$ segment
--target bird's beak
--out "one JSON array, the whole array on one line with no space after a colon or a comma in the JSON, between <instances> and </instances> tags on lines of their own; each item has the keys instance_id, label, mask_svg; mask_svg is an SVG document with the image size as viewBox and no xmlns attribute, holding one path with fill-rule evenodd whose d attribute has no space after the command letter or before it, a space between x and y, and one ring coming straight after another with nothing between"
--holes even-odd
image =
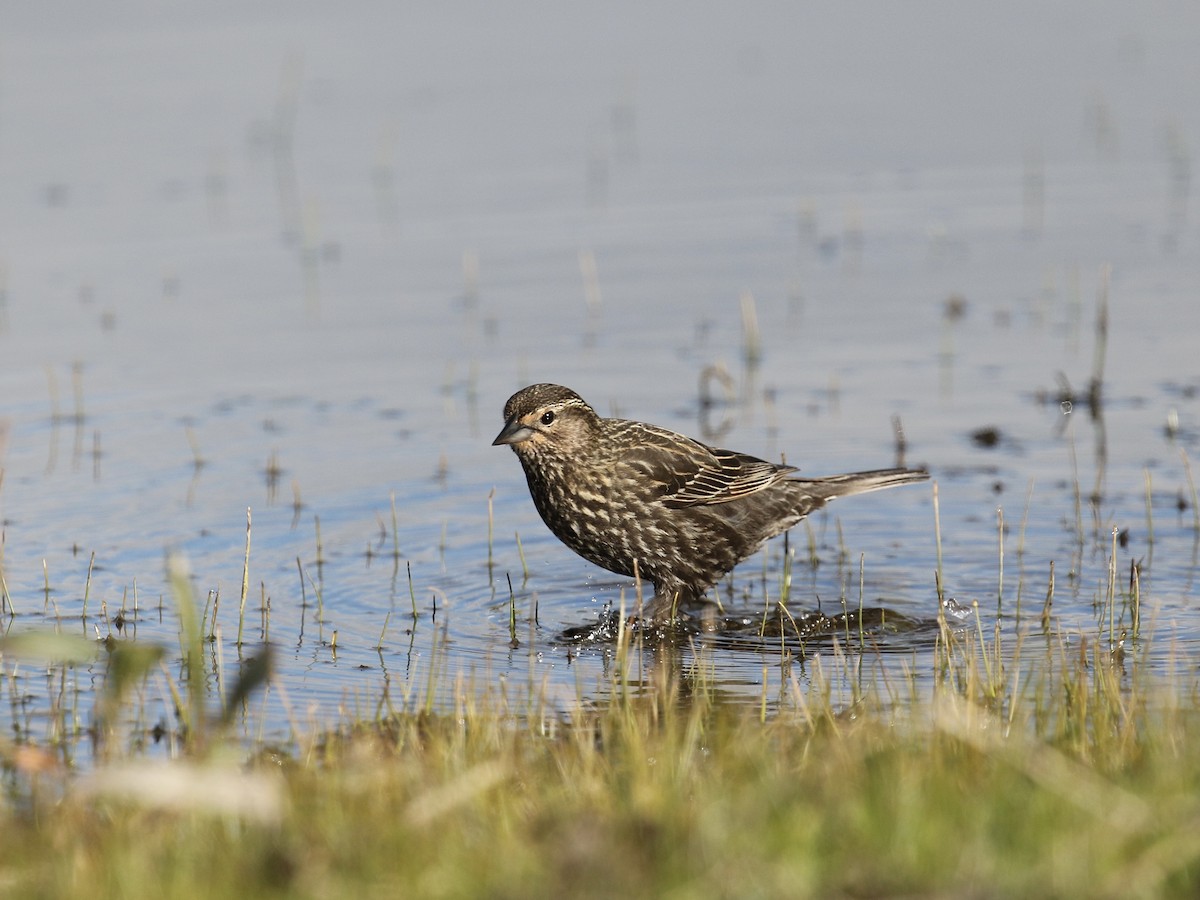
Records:
<instances>
[{"instance_id":1,"label":"bird's beak","mask_svg":"<svg viewBox=\"0 0 1200 900\"><path fill-rule=\"evenodd\" d=\"M522 424L514 418L506 422L504 427L494 440L492 445L517 444L529 439L533 436L534 430L528 426Z\"/></svg>"}]
</instances>

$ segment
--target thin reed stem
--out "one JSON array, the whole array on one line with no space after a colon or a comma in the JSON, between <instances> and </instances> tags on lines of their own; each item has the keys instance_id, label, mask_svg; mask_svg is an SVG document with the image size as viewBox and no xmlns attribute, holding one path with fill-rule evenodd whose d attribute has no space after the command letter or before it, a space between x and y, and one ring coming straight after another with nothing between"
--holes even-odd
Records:
<instances>
[{"instance_id":1,"label":"thin reed stem","mask_svg":"<svg viewBox=\"0 0 1200 900\"><path fill-rule=\"evenodd\" d=\"M243 645L243 633L246 603L248 595L249 577L249 565L251 549L251 508L248 507L246 518L247 522L246 529L245 552L240 598L238 627L236 645L240 649Z\"/></svg>"}]
</instances>

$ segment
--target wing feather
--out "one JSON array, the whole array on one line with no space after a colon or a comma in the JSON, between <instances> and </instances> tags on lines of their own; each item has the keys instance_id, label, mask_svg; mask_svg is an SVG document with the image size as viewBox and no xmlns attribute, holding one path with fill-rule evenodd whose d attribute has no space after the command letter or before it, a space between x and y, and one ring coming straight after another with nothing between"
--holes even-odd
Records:
<instances>
[{"instance_id":1,"label":"wing feather","mask_svg":"<svg viewBox=\"0 0 1200 900\"><path fill-rule=\"evenodd\" d=\"M635 469L638 476L654 484L658 498L667 506L675 509L729 502L763 490L795 471L795 467L779 466L749 455L717 448L710 448L682 435L640 423L631 423L640 426L639 440L631 442L631 447L622 457L621 464Z\"/></svg>"}]
</instances>

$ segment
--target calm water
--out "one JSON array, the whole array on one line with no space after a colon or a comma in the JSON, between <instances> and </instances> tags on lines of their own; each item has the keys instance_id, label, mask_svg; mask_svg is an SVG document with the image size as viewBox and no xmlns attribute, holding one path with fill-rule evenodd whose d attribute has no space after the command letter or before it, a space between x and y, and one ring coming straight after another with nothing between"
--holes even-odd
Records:
<instances>
[{"instance_id":1,"label":"calm water","mask_svg":"<svg viewBox=\"0 0 1200 900\"><path fill-rule=\"evenodd\" d=\"M565 551L538 521L513 454L491 446L506 396L530 380L568 383L602 411L642 418L819 474L893 464L893 416L903 424L909 464L927 465L938 484L946 591L963 604L978 600L987 622L1040 608L1054 561L1058 623L1068 636L1097 627L1113 528L1129 531L1115 566L1141 562L1147 637L1165 653L1195 655L1197 536L1185 460L1200 461L1200 268L1190 192L1200 93L1194 46L1200 14L1181 4L1142 19L1120 4L966 10L940 3L796 12L789 3L696 15L692 6L613 5L575 13L475 4L393 11L390 4L177 8L128 2L100 17L83 4L69 22L32 8L9 13L0 46L0 443L3 574L16 614L5 626L176 644L163 559L184 553L200 600L219 592L220 657L232 678L248 507L253 517L246 627L251 645L262 639L266 596L279 688L261 706L267 734L286 734L289 715L333 723L345 706L367 712L387 684L396 703L424 689L436 640L442 671L470 675L481 689L542 680L565 707L603 689L606 647L567 648L559 633L594 621L633 587ZM795 611L881 605L922 624L936 615L933 491L912 488L843 501L793 533ZM720 641L705 661L720 689L751 702L780 696L778 646L742 637ZM35 740L64 682L57 668L4 657L5 718ZM780 591L781 541L722 588L732 611L754 616ZM884 669L928 672L933 638L923 629L882 639ZM1108 299L1102 416L1087 408L1101 298ZM700 373L719 364L731 374L733 401L702 413ZM85 724L103 663L66 673ZM742 307L750 296L761 335L760 361L748 365ZM173 721L162 686L146 692L148 720ZM517 602L519 647L509 646L509 578ZM1001 584L997 512L1008 526Z\"/></svg>"}]
</instances>

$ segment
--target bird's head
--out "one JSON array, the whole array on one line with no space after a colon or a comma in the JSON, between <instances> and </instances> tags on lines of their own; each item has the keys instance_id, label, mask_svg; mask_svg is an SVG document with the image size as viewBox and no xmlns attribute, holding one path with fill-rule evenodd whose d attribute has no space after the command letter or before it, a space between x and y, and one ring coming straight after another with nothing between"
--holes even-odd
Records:
<instances>
[{"instance_id":1,"label":"bird's head","mask_svg":"<svg viewBox=\"0 0 1200 900\"><path fill-rule=\"evenodd\" d=\"M545 455L571 458L584 453L594 442L600 426L600 419L593 409L578 395L569 389L555 384L542 383L528 386L510 397L504 408L505 425L495 439L493 445L508 444L522 460L532 459Z\"/></svg>"}]
</instances>

